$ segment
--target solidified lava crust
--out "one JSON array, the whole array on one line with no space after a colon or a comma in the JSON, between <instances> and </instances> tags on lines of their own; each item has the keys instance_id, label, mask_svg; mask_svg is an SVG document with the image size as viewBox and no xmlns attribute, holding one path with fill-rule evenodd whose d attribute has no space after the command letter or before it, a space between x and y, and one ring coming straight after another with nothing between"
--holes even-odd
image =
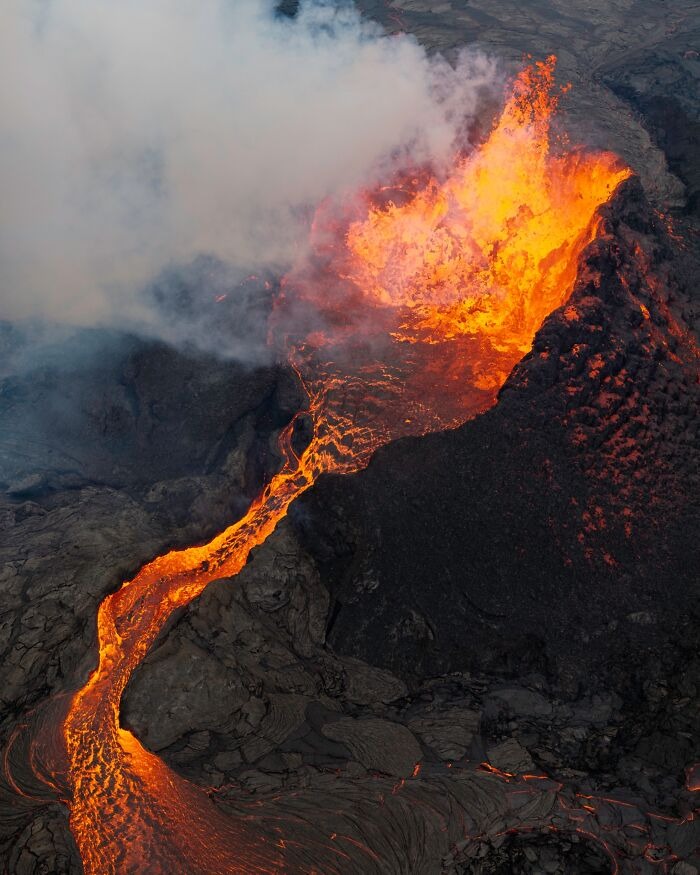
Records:
<instances>
[{"instance_id":1,"label":"solidified lava crust","mask_svg":"<svg viewBox=\"0 0 700 875\"><path fill-rule=\"evenodd\" d=\"M189 816L194 838L209 855L207 828L227 839L225 856L207 855L201 871L438 872L485 873L545 871L571 873L664 871L691 875L700 841L685 771L698 755L691 733L697 714L697 608L694 588L698 567L698 355L690 296L698 262L648 205L636 179L630 179L601 211L596 236L584 252L573 293L546 321L501 390L495 407L453 431L398 441L378 451L364 472L322 477L235 579L213 584L168 627L127 688L121 718L130 731L118 730L122 750L144 767L135 774L133 792L144 775L173 789L164 806L172 821ZM58 808L48 806L7 847L12 871L32 873L49 854L55 871L78 871L77 857ZM31 812L33 792L45 807L50 796L22 772L22 744L16 744L5 772L26 792L21 806ZM128 638L129 628L115 612L114 638ZM134 870L138 846L125 851L123 872Z\"/></svg>"}]
</instances>

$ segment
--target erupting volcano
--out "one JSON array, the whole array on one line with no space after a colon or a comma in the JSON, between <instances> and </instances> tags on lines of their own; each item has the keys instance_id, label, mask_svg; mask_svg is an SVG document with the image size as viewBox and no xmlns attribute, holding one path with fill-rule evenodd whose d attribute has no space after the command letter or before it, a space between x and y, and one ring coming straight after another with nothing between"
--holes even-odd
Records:
<instances>
[{"instance_id":1,"label":"erupting volcano","mask_svg":"<svg viewBox=\"0 0 700 875\"><path fill-rule=\"evenodd\" d=\"M456 426L492 405L507 374L530 346L534 332L549 313L566 302L575 278L580 254L597 232L596 210L631 172L611 154L589 152L553 138L552 123L558 99L553 82L555 58L528 65L513 82L512 93L486 141L476 150L457 156L449 171L404 173L400 183L351 197L342 209L325 205L316 213L310 255L285 278L275 306L271 340L294 367L306 391L313 436L301 450L294 420L281 438L282 466L244 516L208 543L159 556L100 604L98 616L99 663L87 682L71 699L64 725L67 766L63 780L72 828L87 875L115 872L208 873L296 871L294 842L286 842L282 823L278 842L266 841L256 823L266 812L252 809L236 821L221 814L203 791L173 773L120 724L120 703L125 687L173 611L194 600L212 580L235 576L285 515L291 503L325 472L351 473L366 465L375 449L398 438ZM336 871L335 864L319 864L319 872Z\"/></svg>"}]
</instances>

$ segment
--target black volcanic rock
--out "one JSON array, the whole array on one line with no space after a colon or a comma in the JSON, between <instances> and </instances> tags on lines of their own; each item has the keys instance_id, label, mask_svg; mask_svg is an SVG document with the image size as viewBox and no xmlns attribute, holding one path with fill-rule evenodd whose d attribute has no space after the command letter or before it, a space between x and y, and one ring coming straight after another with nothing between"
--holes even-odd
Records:
<instances>
[{"instance_id":1,"label":"black volcanic rock","mask_svg":"<svg viewBox=\"0 0 700 875\"><path fill-rule=\"evenodd\" d=\"M311 869L320 839L336 831L374 844L388 872L609 872L599 844L581 838L562 812L570 809L580 828L620 840L622 873L661 872L654 855L665 856L671 875L698 875L700 856L694 796L683 791L686 765L698 761L700 667L697 631L697 371L688 371L682 332L697 312L698 225L679 225L672 238L633 186L625 194L606 214L604 239L591 249L570 319L564 310L545 321L532 353L513 374L496 409L457 432L387 448L360 477L321 482L261 549L238 579L215 583L171 623L126 692L123 719L174 768L211 789L235 814L241 801L265 802L266 816L295 822ZM202 540L237 515L274 465L274 433L300 400L283 373L245 372L210 358L182 356L158 345L82 337L87 356L54 357L29 375L5 366L23 347L22 331L0 323L0 524L2 528L0 738L4 744L36 704L81 684L94 662L94 619L99 599L146 560L169 546ZM561 105L573 140L613 149L636 169L655 204L697 210L698 18L694 1L622 3L458 0L359 0L358 5L395 30L410 30L429 48L452 52L474 41L508 63L558 53L560 78L575 86ZM28 769L29 751L20 733L0 774L0 871L14 874L81 871L65 813ZM422 773L403 782L381 772L381 755L395 744L398 723L422 746ZM553 781L532 795L473 766L483 760L493 768L535 766L567 787L555 804ZM370 723L373 751L331 740L333 722ZM375 872L374 861L350 842L341 847L350 874ZM625 808L606 803L595 817L577 793L622 797ZM8 773L34 798L19 797L7 781ZM347 653L394 666L402 678ZM435 677L428 675L456 665L473 668ZM646 815L652 806L679 822ZM285 0L280 11L293 14L298 3Z\"/></svg>"},{"instance_id":2,"label":"black volcanic rock","mask_svg":"<svg viewBox=\"0 0 700 875\"><path fill-rule=\"evenodd\" d=\"M151 342L120 333L89 329L59 332L45 329L40 344L29 334L7 325L8 342L0 359L0 483L11 496L28 497L85 484L106 485L135 493L164 479L205 476L222 471L228 453L235 447L248 421L257 444L258 470L249 470L248 492L256 493L264 472L268 433L280 427L302 401L296 384L283 370L273 367L251 368L234 361L222 361L208 354L184 354L163 343Z\"/></svg>"},{"instance_id":3,"label":"black volcanic rock","mask_svg":"<svg viewBox=\"0 0 700 875\"><path fill-rule=\"evenodd\" d=\"M4 667L0 703L0 732L17 708L34 702L39 694L74 686L92 658L94 602L159 551L215 533L240 515L279 463L276 436L302 402L299 386L285 370L273 367L253 369L126 336L92 331L71 333L67 340L28 350L19 332L8 332L16 339L3 365L7 370L0 382L0 517L4 534L0 550L3 636L0 646Z\"/></svg>"},{"instance_id":4,"label":"black volcanic rock","mask_svg":"<svg viewBox=\"0 0 700 875\"><path fill-rule=\"evenodd\" d=\"M648 806L682 817L691 807L684 771L697 757L699 666L697 655L698 425L696 348L692 339L697 252L680 247L632 179L602 213L601 235L586 252L573 298L544 322L530 353L512 373L494 409L452 432L403 441L386 448L358 476L322 478L234 581L220 581L172 620L126 690L122 719L176 771L219 790L219 803L235 811L241 799L264 800L268 816L306 817L324 831L369 831L380 855L398 853L397 872L417 858L450 872L503 871L509 864L595 872L597 846L573 848L546 784L531 800L541 828L521 844L499 840L503 827L521 823L502 782L473 774L476 763L517 775L534 767L566 785L561 804L576 812L580 793L623 797L656 846L672 839L689 867L699 863L687 825L648 819ZM2 725L6 739L30 706L80 683L92 665L93 616L98 599L143 561L172 543L189 541L229 522L275 461L268 448L300 397L283 373L245 372L201 358L193 362L159 346L129 348L126 356L103 359L99 367L62 371L62 382L20 374L4 382L15 427L30 433L22 414L33 401L71 414L47 419L44 434L56 447L83 449L81 466L53 466L46 441L6 455L3 629L5 633ZM43 801L21 799L0 779L0 852L17 873L49 862L60 871L80 871L62 813L28 770L23 736L11 746L7 772ZM133 375L138 399L164 398L160 422L150 403L140 403L138 420L114 418L131 448L144 441L144 452L122 457L110 430L92 432L125 373ZM459 810L480 826L478 843L441 831L439 819ZM603 835L620 816L615 806L587 813L589 831ZM617 826L608 838L633 861L640 855ZM176 429L188 452L167 454L171 432ZM397 823L430 836L417 848ZM362 856L349 858L347 872L369 871ZM207 409L192 427L175 420L197 415L200 403ZM405 801L392 790L400 778L409 782ZM421 760L420 778L409 770L413 758ZM89 468L92 482L70 480ZM566 838L542 841L556 827ZM436 797L448 808L433 816ZM378 808L377 793L392 801Z\"/></svg>"},{"instance_id":5,"label":"black volcanic rock","mask_svg":"<svg viewBox=\"0 0 700 875\"><path fill-rule=\"evenodd\" d=\"M525 807L547 825L506 842L503 830L519 830L516 813L500 809L498 781L466 791L460 783L479 761L502 774L545 773L565 786L564 811L588 798L619 799L587 813L586 834L606 835L627 873L645 872L646 862L623 828L627 818L643 831L661 860L672 832L691 874L697 863L684 770L698 758L697 522L697 358L691 334L696 253L681 251L632 179L601 213L601 236L586 250L573 298L544 321L530 353L512 373L494 409L454 431L388 445L359 475L321 478L234 580L215 583L183 612L140 667L125 694L122 719L173 768L199 783L211 785L227 811L255 799L268 817L311 819L317 836L344 830L368 840L393 872L602 872L609 863L599 844L583 840L552 800L550 784ZM499 810L477 840L457 839L447 852L439 811L443 802L449 809L448 825L483 809ZM406 800L393 802L398 778L411 771L399 754L420 749L421 772L407 779ZM316 864L324 851L306 843L302 826L294 838ZM385 871L351 855L343 871ZM656 820L647 809L661 809L671 821ZM409 837L426 836L419 850Z\"/></svg>"},{"instance_id":6,"label":"black volcanic rock","mask_svg":"<svg viewBox=\"0 0 700 875\"><path fill-rule=\"evenodd\" d=\"M126 336L92 331L72 333L61 339L53 330L40 332L41 343L14 326L0 326L6 344L0 350L0 594L0 658L3 664L0 691L0 744L10 753L0 776L0 870L15 873L80 871L72 839L66 831L65 810L50 804L53 794L33 775L21 729L34 709L81 686L95 662L95 613L100 600L136 571L143 562L173 546L187 544L220 530L242 512L279 463L276 435L303 401L298 386L285 370L274 368L253 369ZM12 782L22 782L27 796L18 796Z\"/></svg>"},{"instance_id":7,"label":"black volcanic rock","mask_svg":"<svg viewBox=\"0 0 700 875\"><path fill-rule=\"evenodd\" d=\"M335 650L390 669L409 681L452 670L541 671L560 682L589 687L618 673L620 683L647 653L691 633L697 623L699 442L697 349L690 330L693 269L673 252L669 234L645 202L637 181L626 182L612 204L603 210L601 235L586 251L576 288L569 302L545 321L529 353L504 385L496 408L452 432L399 442L378 452L366 471L350 478L326 477L300 501L294 517L305 546L317 562L334 601L327 639Z\"/></svg>"},{"instance_id":8,"label":"black volcanic rock","mask_svg":"<svg viewBox=\"0 0 700 875\"><path fill-rule=\"evenodd\" d=\"M676 32L669 32L663 44L650 51L646 47L623 60L612 57L601 72L603 80L608 87L631 106L657 146L664 152L670 169L685 185L685 211L700 217L700 92L697 81L700 70L700 23L691 19L684 28Z\"/></svg>"}]
</instances>

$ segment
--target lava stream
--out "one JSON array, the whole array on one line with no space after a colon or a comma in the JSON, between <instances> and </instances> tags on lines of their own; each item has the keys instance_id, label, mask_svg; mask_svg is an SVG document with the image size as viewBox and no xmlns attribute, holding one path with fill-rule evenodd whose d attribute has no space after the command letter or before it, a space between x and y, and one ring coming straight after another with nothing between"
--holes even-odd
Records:
<instances>
[{"instance_id":1,"label":"lava stream","mask_svg":"<svg viewBox=\"0 0 700 875\"><path fill-rule=\"evenodd\" d=\"M549 125L558 100L552 88L554 58L523 70L487 142L470 156L458 158L448 178L422 180L395 202L380 206L373 192L357 197L338 225L330 226L321 210L314 229L313 256L288 276L274 314L277 334L312 312L314 330L287 338L287 354L307 388L314 437L299 457L292 447L293 422L282 435L283 465L245 516L205 545L170 552L149 563L100 604L97 621L99 662L86 685L74 695L63 727L68 760L70 823L87 873L218 873L294 871L281 843L271 843L248 821L225 818L201 790L178 776L119 725L120 702L125 686L172 612L198 596L211 580L237 575L254 547L263 543L296 498L324 472L351 473L366 464L375 448L399 437L457 425L494 403L498 388L529 345L542 318L565 301L573 284L579 254L595 233L595 211L629 173L612 155L571 149L554 154Z\"/></svg>"}]
</instances>

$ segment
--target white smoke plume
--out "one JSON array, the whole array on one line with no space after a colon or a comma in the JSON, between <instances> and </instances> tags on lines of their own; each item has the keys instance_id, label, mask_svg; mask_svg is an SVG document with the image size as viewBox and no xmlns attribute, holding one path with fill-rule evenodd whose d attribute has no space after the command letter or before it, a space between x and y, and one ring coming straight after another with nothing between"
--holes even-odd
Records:
<instances>
[{"instance_id":1,"label":"white smoke plume","mask_svg":"<svg viewBox=\"0 0 700 875\"><path fill-rule=\"evenodd\" d=\"M0 7L0 189L0 319L36 317L85 325L147 324L152 318L142 291L157 277L190 264L216 265L216 290L222 285L221 264L236 277L252 271L283 271L303 245L311 206L382 177L392 162L446 159L464 124L475 112L480 94L497 80L494 64L480 55L464 54L454 66L428 55L411 37L387 37L346 4L307 0L294 20L277 14L272 0L4 0Z\"/></svg>"}]
</instances>

